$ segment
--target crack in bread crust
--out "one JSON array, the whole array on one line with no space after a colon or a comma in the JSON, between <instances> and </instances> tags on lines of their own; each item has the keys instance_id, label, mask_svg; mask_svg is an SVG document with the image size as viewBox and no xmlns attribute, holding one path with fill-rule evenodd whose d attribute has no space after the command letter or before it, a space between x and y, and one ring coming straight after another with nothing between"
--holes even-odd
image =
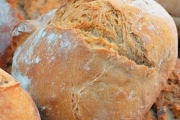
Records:
<instances>
[{"instance_id":1,"label":"crack in bread crust","mask_svg":"<svg viewBox=\"0 0 180 120\"><path fill-rule=\"evenodd\" d=\"M71 94L72 104L71 102L72 106L72 110L73 116L75 120L79 120L78 113L79 109L78 106L78 102L77 104L78 100L77 102L76 99L75 93L73 89L74 89L74 85L72 80L71 78L71 83L72 87Z\"/></svg>"},{"instance_id":2,"label":"crack in bread crust","mask_svg":"<svg viewBox=\"0 0 180 120\"><path fill-rule=\"evenodd\" d=\"M119 3L120 8L113 4L117 4L116 0L99 0L94 1L88 0L83 0L73 1L73 4L64 5L64 6L57 10L53 19L39 28L28 39L23 45L21 51L15 56L23 56L21 57L16 57L15 60L18 64L13 67L14 72L22 71L25 74L32 80L32 84L29 85L28 89L32 94L34 98L38 98L37 102L41 103L43 99L45 103L49 108L45 113L46 116L52 119L74 119L78 120L85 119L102 119L106 120L111 119L122 119L126 118L133 119L141 119L145 113L150 107L159 93L166 79L167 72L171 72L174 55L168 51L176 50L174 41L167 38L173 38L172 34L165 31L170 27L163 24L167 22L162 21L162 26L158 26L162 19L158 19L151 15L139 12L139 10L127 4ZM162 31L162 27L166 36L157 35ZM49 89L48 93L41 89L45 86ZM34 91L40 92L35 95ZM153 25L148 28L148 24ZM149 34L154 39L149 38ZM154 26L159 29L153 29ZM32 52L32 56L28 54ZM151 29L151 31L146 30L146 29ZM35 72L39 69L38 73ZM54 96L55 94L59 96Z\"/></svg>"},{"instance_id":3,"label":"crack in bread crust","mask_svg":"<svg viewBox=\"0 0 180 120\"><path fill-rule=\"evenodd\" d=\"M122 11L116 10L116 8L114 8L112 4L106 1L102 2L98 1L92 1L90 2L86 2L82 4L82 3L77 2L72 5L69 5L69 7L63 9L63 7L56 12L60 13L50 22L50 25L53 25L53 22L56 23L58 22L59 26L65 28L72 28L80 30L81 32L82 37L84 37L86 44L92 48L99 48L103 47L108 49L110 50L112 49L118 52L120 56L126 56L126 57L140 65L145 65L148 67L155 67L155 62L148 57L146 51L144 47L144 44L140 37L135 33L133 32L132 28L133 24L131 20L130 20L128 16L132 14L134 17L134 14L130 13L126 13L126 14ZM142 19L143 21L143 18L139 18Z\"/></svg>"}]
</instances>

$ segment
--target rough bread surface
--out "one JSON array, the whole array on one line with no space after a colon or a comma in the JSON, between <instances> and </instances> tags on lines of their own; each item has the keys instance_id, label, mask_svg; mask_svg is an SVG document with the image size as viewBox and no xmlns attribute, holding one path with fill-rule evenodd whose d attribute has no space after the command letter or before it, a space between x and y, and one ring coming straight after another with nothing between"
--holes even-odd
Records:
<instances>
[{"instance_id":1,"label":"rough bread surface","mask_svg":"<svg viewBox=\"0 0 180 120\"><path fill-rule=\"evenodd\" d=\"M168 119L166 120L179 120L180 118L180 102L179 104L180 95L179 97L180 91L180 59L177 59L176 65L166 84L164 89L161 92L155 103L156 108L158 111L162 109L164 106L166 110L166 114L163 115L167 118L165 119L164 120Z\"/></svg>"},{"instance_id":2,"label":"rough bread surface","mask_svg":"<svg viewBox=\"0 0 180 120\"><path fill-rule=\"evenodd\" d=\"M1 69L0 70L0 119L3 120L40 120L39 112L38 111L32 99L28 93L22 89L20 87L19 83L11 76L7 73Z\"/></svg>"},{"instance_id":3,"label":"rough bread surface","mask_svg":"<svg viewBox=\"0 0 180 120\"><path fill-rule=\"evenodd\" d=\"M180 118L180 102L179 104L180 95L179 97L180 91L180 59L177 59L176 64L176 65L173 71L169 77L165 85L165 86L159 95L154 104L152 108L147 114L144 118L143 120L179 120Z\"/></svg>"},{"instance_id":4,"label":"rough bread surface","mask_svg":"<svg viewBox=\"0 0 180 120\"><path fill-rule=\"evenodd\" d=\"M26 19L36 19L41 15L42 15L47 12L53 9L57 8L67 0L37 0L39 1L35 0L17 0L17 6L20 12L22 17Z\"/></svg>"},{"instance_id":5,"label":"rough bread surface","mask_svg":"<svg viewBox=\"0 0 180 120\"><path fill-rule=\"evenodd\" d=\"M23 36L23 32L19 31L20 33L13 36L26 41L17 48L13 60L12 75L21 82L22 87L30 93L37 104L43 120L52 120L56 119L73 120L124 120L130 119L135 120L141 120L148 111L157 97L166 82L168 76L172 71L176 62L177 52L177 37L176 28L172 18L169 15L162 7L152 0L80 0L74 1L68 1L55 12L54 17L49 19L50 21L40 25L32 33L25 37ZM14 34L19 30L16 28Z\"/></svg>"}]
</instances>

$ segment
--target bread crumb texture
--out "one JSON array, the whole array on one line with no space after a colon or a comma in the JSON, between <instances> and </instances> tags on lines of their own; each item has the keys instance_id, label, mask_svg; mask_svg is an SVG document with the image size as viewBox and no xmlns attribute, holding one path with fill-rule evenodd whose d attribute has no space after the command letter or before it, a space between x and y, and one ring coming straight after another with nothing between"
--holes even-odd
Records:
<instances>
[{"instance_id":1,"label":"bread crumb texture","mask_svg":"<svg viewBox=\"0 0 180 120\"><path fill-rule=\"evenodd\" d=\"M42 23L28 36L24 37L22 32L20 31L19 39L26 41L18 47L13 58L12 75L19 81L23 82L22 78L17 77L19 73L23 76L27 76L30 82L26 87L27 90L35 101L40 111L41 116L43 120L96 120L141 120L148 111L157 97L164 85L168 76L172 71L176 62L177 52L177 34L172 32L176 31L175 25L172 19L162 7L158 5L152 0L136 0L132 1L128 0L73 0L67 1L54 12L54 17L48 19L46 23L42 22L39 18L36 22ZM145 4L149 9L144 8Z\"/></svg>"}]
</instances>

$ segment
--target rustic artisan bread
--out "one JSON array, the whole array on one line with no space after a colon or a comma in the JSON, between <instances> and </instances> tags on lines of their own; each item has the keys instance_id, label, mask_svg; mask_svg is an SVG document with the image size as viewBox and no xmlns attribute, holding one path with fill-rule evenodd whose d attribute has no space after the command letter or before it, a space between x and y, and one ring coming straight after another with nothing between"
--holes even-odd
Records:
<instances>
[{"instance_id":1,"label":"rustic artisan bread","mask_svg":"<svg viewBox=\"0 0 180 120\"><path fill-rule=\"evenodd\" d=\"M39 1L35 0L17 0L17 6L23 18L28 19L36 19L41 15L49 11L58 7L60 7L58 6L62 4L67 0L37 0Z\"/></svg>"},{"instance_id":2,"label":"rustic artisan bread","mask_svg":"<svg viewBox=\"0 0 180 120\"><path fill-rule=\"evenodd\" d=\"M178 0L154 0L156 1L164 7L169 13L173 18L175 22L178 29L178 34L180 39L180 1Z\"/></svg>"},{"instance_id":3,"label":"rustic artisan bread","mask_svg":"<svg viewBox=\"0 0 180 120\"><path fill-rule=\"evenodd\" d=\"M117 0L77 0L72 1L68 1L57 10L53 18L50 18L50 21L42 25L40 20L35 21L40 24L32 33L24 34L23 31L18 31L19 26L14 32L14 37L19 37L20 41L25 41L17 48L13 58L12 75L21 82L23 88L29 92L39 108L42 119L47 120L65 119L72 120L90 120L94 119L103 120L125 120L129 119L138 120L142 119L149 110L155 100L166 82L168 76L172 71L176 62L177 52L177 37L176 28L173 20L165 10L158 4L152 0Z\"/></svg>"},{"instance_id":4,"label":"rustic artisan bread","mask_svg":"<svg viewBox=\"0 0 180 120\"><path fill-rule=\"evenodd\" d=\"M11 42L11 48L14 52L16 50L19 45L20 47L22 43L23 44L26 39L27 38L38 28L45 27L47 23L48 23L50 19L52 19L56 11L56 9L54 9L45 14L41 16L36 20L23 20L18 23L12 34L13 38Z\"/></svg>"},{"instance_id":5,"label":"rustic artisan bread","mask_svg":"<svg viewBox=\"0 0 180 120\"><path fill-rule=\"evenodd\" d=\"M180 71L180 59L177 59L176 64L176 65L173 71L169 77L164 88L163 89L156 100L152 108L144 118L143 120L179 120L180 118L180 101L179 103L180 95Z\"/></svg>"},{"instance_id":6,"label":"rustic artisan bread","mask_svg":"<svg viewBox=\"0 0 180 120\"><path fill-rule=\"evenodd\" d=\"M1 10L0 15L0 68L1 68L5 70L7 67L7 63L11 60L12 54L13 54L11 49L10 47L10 43L12 39L12 31L17 23L18 23L19 19L19 17L17 11L8 4L6 0L1 0L0 3L0 12ZM14 5L13 3L12 6Z\"/></svg>"},{"instance_id":7,"label":"rustic artisan bread","mask_svg":"<svg viewBox=\"0 0 180 120\"><path fill-rule=\"evenodd\" d=\"M166 120L174 120L172 119L179 120L180 118L180 100L179 102L180 96L179 97L180 93L180 59L177 59L176 65L166 84L165 88L164 88L158 97L155 103L156 108L158 111L162 109L163 107L164 106L165 106L166 112L167 113L163 116L166 116L167 119L163 119Z\"/></svg>"},{"instance_id":8,"label":"rustic artisan bread","mask_svg":"<svg viewBox=\"0 0 180 120\"><path fill-rule=\"evenodd\" d=\"M40 117L36 107L32 99L28 93L22 89L20 87L19 83L12 77L7 73L1 69L0 70L0 119L3 120L40 120Z\"/></svg>"}]
</instances>

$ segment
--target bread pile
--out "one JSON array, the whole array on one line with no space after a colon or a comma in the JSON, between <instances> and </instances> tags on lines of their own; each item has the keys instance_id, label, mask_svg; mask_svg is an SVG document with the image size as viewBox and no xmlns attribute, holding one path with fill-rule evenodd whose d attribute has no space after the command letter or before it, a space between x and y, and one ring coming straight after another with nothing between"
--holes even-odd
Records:
<instances>
[{"instance_id":1,"label":"bread pile","mask_svg":"<svg viewBox=\"0 0 180 120\"><path fill-rule=\"evenodd\" d=\"M179 39L180 37L180 1L178 0L154 0L156 1L164 7L169 13L173 18L176 24L178 31Z\"/></svg>"},{"instance_id":2,"label":"bread pile","mask_svg":"<svg viewBox=\"0 0 180 120\"><path fill-rule=\"evenodd\" d=\"M13 59L12 72L12 76L21 82L21 86L29 92L39 109L42 119L46 120L67 119L71 120L82 119L90 120L95 119L102 120L115 119L133 119L135 120L142 119L149 110L153 103L164 86L168 77L172 71L176 62L177 52L177 39L176 28L173 20L163 8L152 0L116 1L118 0L72 0L66 2L56 10L52 11L36 20L28 21L22 21L16 28L13 33L13 46L16 51Z\"/></svg>"},{"instance_id":3,"label":"bread pile","mask_svg":"<svg viewBox=\"0 0 180 120\"><path fill-rule=\"evenodd\" d=\"M0 119L3 120L40 120L39 112L38 112L36 107L32 99L29 94L25 91L21 89L19 83L7 73L1 69L0 70Z\"/></svg>"},{"instance_id":4,"label":"bread pile","mask_svg":"<svg viewBox=\"0 0 180 120\"><path fill-rule=\"evenodd\" d=\"M42 120L90 120L94 119L101 120L114 120L118 119L123 120L164 120L179 119L178 88L178 61L176 65L177 51L177 30L173 20L169 15L162 7L152 0L73 0L57 1L59 0L33 1L21 0L15 1L7 0L13 7L17 7L25 19L34 19L38 16L46 12L48 12L35 20L23 20L11 27L12 29L16 26L13 32L8 30L13 36L13 41L10 37L8 46L11 54L2 53L9 56L7 61L9 62L12 54L12 49L15 51L12 68L11 75L20 82L21 88L25 89L31 96L31 97L20 88L18 83L6 73L0 71L7 78L5 82L0 78L0 89L1 91L1 83L4 91L0 93L8 97L6 102L1 99L2 105L6 105L10 102L21 103L25 110L31 108L32 114L26 115L29 110L23 111L16 106L11 107L21 112L18 112L24 116L18 116L16 111L10 116L5 111L0 109L0 118L9 119L13 116L17 116L17 120L22 119L29 119L36 120L40 119L39 114L31 98L32 97L38 108ZM22 95L22 100L17 101L18 94ZM2 63L0 58L0 64L7 66L7 62ZM13 79L12 85L8 80ZM167 81L168 75L172 76ZM11 93L16 96L10 96ZM4 0L4 4L8 5ZM11 48L9 46L11 41Z\"/></svg>"}]
</instances>

